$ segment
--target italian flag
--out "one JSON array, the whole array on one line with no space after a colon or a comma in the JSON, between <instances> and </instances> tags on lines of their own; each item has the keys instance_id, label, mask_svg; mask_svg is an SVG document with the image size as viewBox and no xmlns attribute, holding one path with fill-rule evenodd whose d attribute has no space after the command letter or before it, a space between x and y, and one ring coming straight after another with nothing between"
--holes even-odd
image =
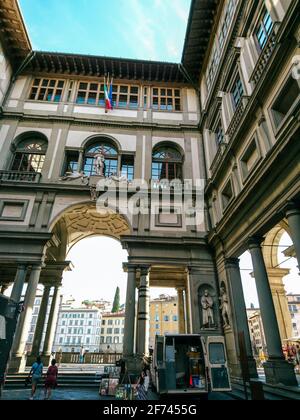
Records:
<instances>
[{"instance_id":1,"label":"italian flag","mask_svg":"<svg viewBox=\"0 0 300 420\"><path fill-rule=\"evenodd\" d=\"M108 89L108 86L105 79L104 80L104 87L105 105L105 111L108 112L108 111L113 109L112 103L112 99L113 87L112 82L111 80L110 89Z\"/></svg>"}]
</instances>

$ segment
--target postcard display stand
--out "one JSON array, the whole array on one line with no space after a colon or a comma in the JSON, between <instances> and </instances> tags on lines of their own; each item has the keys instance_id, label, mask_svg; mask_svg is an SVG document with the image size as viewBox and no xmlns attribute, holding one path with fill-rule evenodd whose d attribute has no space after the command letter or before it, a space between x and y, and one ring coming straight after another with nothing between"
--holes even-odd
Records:
<instances>
[{"instance_id":1,"label":"postcard display stand","mask_svg":"<svg viewBox=\"0 0 300 420\"><path fill-rule=\"evenodd\" d=\"M117 386L115 396L117 400L133 400L135 399L135 395L134 388L131 381L130 376L127 371L123 377L119 385Z\"/></svg>"},{"instance_id":2,"label":"postcard display stand","mask_svg":"<svg viewBox=\"0 0 300 420\"><path fill-rule=\"evenodd\" d=\"M111 396L115 397L116 395L116 391L119 384L120 372L120 368L112 367L107 367L105 371L103 373L108 374L108 378L104 378L102 379L99 392L101 396Z\"/></svg>"}]
</instances>

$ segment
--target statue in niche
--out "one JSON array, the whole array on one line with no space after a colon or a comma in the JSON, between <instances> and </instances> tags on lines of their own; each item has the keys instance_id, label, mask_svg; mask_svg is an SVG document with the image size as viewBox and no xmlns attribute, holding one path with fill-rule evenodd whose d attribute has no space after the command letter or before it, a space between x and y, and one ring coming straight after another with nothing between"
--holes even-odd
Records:
<instances>
[{"instance_id":1,"label":"statue in niche","mask_svg":"<svg viewBox=\"0 0 300 420\"><path fill-rule=\"evenodd\" d=\"M214 302L208 290L205 290L204 294L201 298L202 313L203 323L203 328L211 328L215 326L213 309L214 305Z\"/></svg>"},{"instance_id":2,"label":"statue in niche","mask_svg":"<svg viewBox=\"0 0 300 420\"><path fill-rule=\"evenodd\" d=\"M230 326L229 311L229 302L225 287L221 287L220 290L220 308L224 324L224 327L226 327Z\"/></svg>"},{"instance_id":3,"label":"statue in niche","mask_svg":"<svg viewBox=\"0 0 300 420\"><path fill-rule=\"evenodd\" d=\"M103 153L101 151L94 156L94 170L97 176L105 177L105 157Z\"/></svg>"}]
</instances>

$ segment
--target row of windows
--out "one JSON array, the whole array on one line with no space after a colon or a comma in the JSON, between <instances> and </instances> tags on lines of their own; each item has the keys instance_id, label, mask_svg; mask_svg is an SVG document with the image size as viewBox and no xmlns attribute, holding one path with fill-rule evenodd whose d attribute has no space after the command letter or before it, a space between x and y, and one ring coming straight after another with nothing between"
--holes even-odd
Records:
<instances>
[{"instance_id":1,"label":"row of windows","mask_svg":"<svg viewBox=\"0 0 300 420\"><path fill-rule=\"evenodd\" d=\"M210 90L219 65L223 46L232 21L232 17L234 12L234 6L235 0L230 0L223 24L218 38L215 45L215 50L212 56L210 64L208 68L207 77L206 79L208 90ZM255 40L256 38L258 52L261 52L264 48L271 34L274 25L270 14L268 10L264 6L261 16L257 25L254 32ZM240 92L239 86L236 85L232 93L236 93L233 97L233 101L236 107L239 100Z\"/></svg>"},{"instance_id":2,"label":"row of windows","mask_svg":"<svg viewBox=\"0 0 300 420\"><path fill-rule=\"evenodd\" d=\"M152 88L147 87L143 88L144 96L144 108L147 109L150 102L150 106L153 110L172 111L181 111L181 90L174 88L160 88L156 87ZM63 98L63 92L65 85L65 81L63 80L36 78L33 83L29 97L30 100L34 100L52 102L60 102ZM80 82L77 89L75 103L81 104L105 107L105 101L104 84L95 82ZM114 108L122 108L139 109L139 101L141 91L140 86L113 84L112 104ZM68 100L70 100L71 93L69 91ZM150 94L150 100L149 102L148 95Z\"/></svg>"},{"instance_id":3,"label":"row of windows","mask_svg":"<svg viewBox=\"0 0 300 420\"><path fill-rule=\"evenodd\" d=\"M63 326L67 326L65 325L72 326L80 326L78 325L83 326L85 325L85 321L83 320L69 320L67 321L62 321L61 324ZM87 321L87 325L90 326L94 325L93 324L93 321Z\"/></svg>"},{"instance_id":4,"label":"row of windows","mask_svg":"<svg viewBox=\"0 0 300 420\"><path fill-rule=\"evenodd\" d=\"M100 337L100 344L122 344L123 342L123 337L113 337L109 336L107 337Z\"/></svg>"},{"instance_id":5,"label":"row of windows","mask_svg":"<svg viewBox=\"0 0 300 420\"><path fill-rule=\"evenodd\" d=\"M67 344L65 345L71 344L75 345L76 344L83 344L83 342L82 337L66 337L66 339L65 340L62 336L59 340L59 344ZM85 342L87 345L91 344L91 339L90 337L86 337Z\"/></svg>"},{"instance_id":6,"label":"row of windows","mask_svg":"<svg viewBox=\"0 0 300 420\"><path fill-rule=\"evenodd\" d=\"M120 155L117 148L104 141L99 141L86 149L84 157L83 168L79 167L80 157L78 152L66 152L65 173L69 172L82 171L88 176L97 175L97 155L100 153L104 155L104 177L110 177L119 173L130 181L134 179L134 156ZM164 179L170 180L183 178L183 155L174 147L164 146L154 150L152 158L152 179L158 181ZM47 149L47 142L29 139L18 144L12 163L11 170L19 172L36 172L41 173ZM70 318L74 319L78 318L85 319L85 314L62 314L62 318ZM93 318L94 314L89 314L88 317ZM108 325L112 325L112 321L108 320ZM101 322L105 325L105 319Z\"/></svg>"},{"instance_id":7,"label":"row of windows","mask_svg":"<svg viewBox=\"0 0 300 420\"><path fill-rule=\"evenodd\" d=\"M73 334L77 335L78 334L84 334L84 329L82 328L69 328L65 330L64 328L61 328L60 333L63 334L66 332L68 334ZM87 334L89 335L92 334L92 329L87 329L86 335Z\"/></svg>"},{"instance_id":8,"label":"row of windows","mask_svg":"<svg viewBox=\"0 0 300 420\"><path fill-rule=\"evenodd\" d=\"M208 68L207 77L207 85L209 90L211 86L218 68L218 67L222 53L222 49L224 45L229 29L231 25L233 15L235 7L235 0L230 0L228 4L223 23L216 43L214 52L212 56L210 64Z\"/></svg>"},{"instance_id":9,"label":"row of windows","mask_svg":"<svg viewBox=\"0 0 300 420\"><path fill-rule=\"evenodd\" d=\"M107 328L105 333L105 328L102 328L101 330L101 334L115 334L119 335L120 334L124 334L124 328L120 329L121 328L114 328L116 329L111 328Z\"/></svg>"},{"instance_id":10,"label":"row of windows","mask_svg":"<svg viewBox=\"0 0 300 420\"><path fill-rule=\"evenodd\" d=\"M124 326L125 320L123 319L121 320L119 319L115 320L102 320L102 325L119 325L123 324Z\"/></svg>"},{"instance_id":11,"label":"row of windows","mask_svg":"<svg viewBox=\"0 0 300 420\"><path fill-rule=\"evenodd\" d=\"M164 323L165 322L169 322L172 318L173 322L177 322L178 321L178 317L179 316L175 315L171 318L169 316L165 315L163 318ZM156 314L154 318L155 323L160 321L160 316Z\"/></svg>"},{"instance_id":12,"label":"row of windows","mask_svg":"<svg viewBox=\"0 0 300 420\"><path fill-rule=\"evenodd\" d=\"M87 314L89 313L83 314L84 313L80 314L76 314L76 313L74 314L63 314L62 313L61 318L67 318L80 319L88 317L89 318L93 318L95 315L91 313ZM18 148L19 150L19 145ZM37 150L36 151L37 153Z\"/></svg>"}]
</instances>

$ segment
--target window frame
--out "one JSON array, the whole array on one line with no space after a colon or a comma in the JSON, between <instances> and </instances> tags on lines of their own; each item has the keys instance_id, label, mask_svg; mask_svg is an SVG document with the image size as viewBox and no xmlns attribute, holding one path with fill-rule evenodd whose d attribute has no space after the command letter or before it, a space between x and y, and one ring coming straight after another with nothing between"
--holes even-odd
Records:
<instances>
[{"instance_id":1,"label":"window frame","mask_svg":"<svg viewBox=\"0 0 300 420\"><path fill-rule=\"evenodd\" d=\"M232 79L232 81L230 85L229 91L231 95L234 111L236 111L242 101L245 94L245 89L242 78L239 71L238 70ZM239 95L235 95L236 92ZM238 98L238 100L235 99Z\"/></svg>"},{"instance_id":2,"label":"window frame","mask_svg":"<svg viewBox=\"0 0 300 420\"><path fill-rule=\"evenodd\" d=\"M155 112L182 112L182 93L181 88L174 87L151 86L151 109ZM169 105L168 102L171 98L172 102L172 109L168 109ZM176 109L176 103L179 99L179 109ZM157 99L157 107L154 103L154 99ZM178 91L180 95L175 95L176 91ZM165 105L162 105L162 101L166 101ZM154 94L155 90L157 90L157 94ZM162 94L164 90L166 94ZM171 94L168 92L171 91Z\"/></svg>"},{"instance_id":3,"label":"window frame","mask_svg":"<svg viewBox=\"0 0 300 420\"><path fill-rule=\"evenodd\" d=\"M28 172L37 174L41 174L45 163L48 144L45 139L38 138L33 137L29 137L22 140L16 145L14 147L13 154L10 166L10 170L20 173L26 173ZM33 171L27 168L26 170L21 169L25 158L29 159L26 165L28 168L32 164L37 164L37 169ZM30 147L32 146L36 146L39 145L39 147ZM18 169L14 168L17 164ZM24 147L20 146L24 145Z\"/></svg>"},{"instance_id":4,"label":"window frame","mask_svg":"<svg viewBox=\"0 0 300 420\"><path fill-rule=\"evenodd\" d=\"M177 147L173 145L160 145L154 148L152 152L151 178L152 181L160 181L164 179L171 181L178 179L183 180L183 171L184 157ZM161 151L166 150L172 150L176 152L180 155L180 159L174 158L163 158L155 157L155 154ZM159 178L154 175L154 171L159 171L162 173L163 169L163 165L165 165L165 177ZM170 177L170 170L172 174L172 168L173 166L174 177ZM161 165L161 167L157 166L156 170L153 165Z\"/></svg>"},{"instance_id":5,"label":"window frame","mask_svg":"<svg viewBox=\"0 0 300 420\"><path fill-rule=\"evenodd\" d=\"M274 23L271 15L269 11L266 7L265 4L260 14L260 16L254 30L254 35L257 45L259 51L262 52L268 42L269 39L272 33L272 31L274 27ZM264 36L264 40L261 44L258 34L261 29ZM265 23L266 18L271 21L271 26L270 24L269 30L266 26L266 21Z\"/></svg>"},{"instance_id":6,"label":"window frame","mask_svg":"<svg viewBox=\"0 0 300 420\"><path fill-rule=\"evenodd\" d=\"M60 79L40 77L35 77L32 82L28 99L29 100L41 102L54 103L58 104L58 103L62 102L66 86L66 80ZM44 94L43 99L40 98L41 90L45 90ZM49 101L47 98L51 90L53 91L51 95L51 99ZM60 91L60 95L58 100L54 99L58 96L58 91ZM50 86L52 82L54 82L54 86ZM45 81L47 81L47 85L44 85ZM62 86L58 85L62 82ZM34 94L34 89L36 91ZM35 82L40 81L37 83Z\"/></svg>"},{"instance_id":7,"label":"window frame","mask_svg":"<svg viewBox=\"0 0 300 420\"><path fill-rule=\"evenodd\" d=\"M89 81L78 81L76 89L75 98L75 105L96 106L105 108L104 84L103 82ZM135 110L139 109L140 103L140 85L123 84L117 83L113 85L113 108L122 109L126 109ZM121 96L127 96L126 101L121 102L120 99ZM79 95L81 92L83 100L79 102ZM130 102L133 97L136 99L136 102ZM123 88L127 88L127 92L122 92ZM137 89L137 92L132 92L133 89ZM93 100L91 100L91 96L95 96ZM84 89L83 85L87 85ZM133 103L137 105L132 106Z\"/></svg>"}]
</instances>

